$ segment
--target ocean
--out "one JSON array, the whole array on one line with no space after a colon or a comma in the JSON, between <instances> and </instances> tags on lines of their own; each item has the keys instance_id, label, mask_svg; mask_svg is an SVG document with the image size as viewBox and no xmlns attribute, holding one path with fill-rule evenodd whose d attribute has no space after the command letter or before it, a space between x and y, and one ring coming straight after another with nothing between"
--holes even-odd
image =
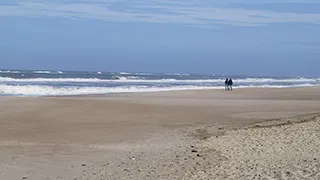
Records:
<instances>
[{"instance_id":1,"label":"ocean","mask_svg":"<svg viewBox=\"0 0 320 180\"><path fill-rule=\"evenodd\" d=\"M116 72L86 72L64 71L54 71L0 70L0 96L52 96L75 95L103 94L114 93L141 92L153 92L158 91L204 89L224 89L224 84L225 78L230 76L210 74L186 74L174 73L170 74L152 73L138 73ZM268 88L279 88L304 87L320 85L320 78L292 77L265 77L243 76L232 76L235 88L244 88L248 87L253 88L263 87Z\"/></svg>"}]
</instances>

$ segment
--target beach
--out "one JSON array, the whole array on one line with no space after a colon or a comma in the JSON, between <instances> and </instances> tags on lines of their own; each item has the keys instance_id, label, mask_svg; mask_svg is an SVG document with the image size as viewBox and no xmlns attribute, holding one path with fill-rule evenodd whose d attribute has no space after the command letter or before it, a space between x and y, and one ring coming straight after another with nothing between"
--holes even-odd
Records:
<instances>
[{"instance_id":1,"label":"beach","mask_svg":"<svg viewBox=\"0 0 320 180\"><path fill-rule=\"evenodd\" d=\"M52 179L91 179L95 180L108 179L320 179L320 173L320 137L320 86L297 88L243 88L230 92L218 89L132 93L51 97L0 97L0 167L0 180L29 179L35 180Z\"/></svg>"}]
</instances>

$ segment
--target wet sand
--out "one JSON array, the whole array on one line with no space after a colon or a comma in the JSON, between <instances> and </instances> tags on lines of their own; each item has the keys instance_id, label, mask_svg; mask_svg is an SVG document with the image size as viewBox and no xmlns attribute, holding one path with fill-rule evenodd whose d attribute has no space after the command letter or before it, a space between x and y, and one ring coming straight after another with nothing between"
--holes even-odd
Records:
<instances>
[{"instance_id":1,"label":"wet sand","mask_svg":"<svg viewBox=\"0 0 320 180\"><path fill-rule=\"evenodd\" d=\"M316 174L319 164L319 132L315 129L319 126L318 113L320 109L320 87L306 88L274 89L237 89L231 93L220 90L176 91L168 92L116 94L106 95L64 97L0 97L0 162L0 179L132 179L248 179L258 178L291 179L316 178L320 176ZM289 123L296 121L303 121L309 119L302 123ZM252 164L259 164L250 171Z\"/></svg>"}]
</instances>

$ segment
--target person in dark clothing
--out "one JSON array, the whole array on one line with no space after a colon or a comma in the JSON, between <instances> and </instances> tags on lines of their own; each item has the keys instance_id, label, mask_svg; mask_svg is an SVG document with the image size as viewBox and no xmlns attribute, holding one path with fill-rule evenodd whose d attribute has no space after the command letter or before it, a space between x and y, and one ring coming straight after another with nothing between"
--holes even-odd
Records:
<instances>
[{"instance_id":1,"label":"person in dark clothing","mask_svg":"<svg viewBox=\"0 0 320 180\"><path fill-rule=\"evenodd\" d=\"M233 80L230 78L228 81L228 86L229 86L231 91L233 91L232 84L233 86Z\"/></svg>"},{"instance_id":2,"label":"person in dark clothing","mask_svg":"<svg viewBox=\"0 0 320 180\"><path fill-rule=\"evenodd\" d=\"M225 91L229 90L228 83L228 78L226 78L225 83Z\"/></svg>"}]
</instances>

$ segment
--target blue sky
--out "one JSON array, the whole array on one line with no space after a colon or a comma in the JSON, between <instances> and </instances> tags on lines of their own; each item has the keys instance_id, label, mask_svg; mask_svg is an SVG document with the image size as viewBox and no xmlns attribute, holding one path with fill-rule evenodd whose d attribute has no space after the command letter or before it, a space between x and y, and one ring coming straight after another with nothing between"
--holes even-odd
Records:
<instances>
[{"instance_id":1,"label":"blue sky","mask_svg":"<svg viewBox=\"0 0 320 180\"><path fill-rule=\"evenodd\" d=\"M204 73L229 74L266 75L320 76L320 10L320 0L189 0L50 0L0 0L0 68L21 69L83 70L98 71L128 71L161 72Z\"/></svg>"}]
</instances>

